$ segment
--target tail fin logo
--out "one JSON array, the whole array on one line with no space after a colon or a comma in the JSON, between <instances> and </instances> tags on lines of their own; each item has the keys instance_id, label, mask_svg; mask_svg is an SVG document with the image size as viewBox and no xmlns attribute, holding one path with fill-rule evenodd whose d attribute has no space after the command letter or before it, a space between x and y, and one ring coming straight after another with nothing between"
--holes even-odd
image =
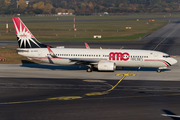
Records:
<instances>
[{"instance_id":1,"label":"tail fin logo","mask_svg":"<svg viewBox=\"0 0 180 120\"><path fill-rule=\"evenodd\" d=\"M23 23L20 19L21 18L15 17L13 17L14 28L15 28L16 33L20 49L21 48L32 48L36 47L36 48L40 47L39 44L40 44L28 29Z\"/></svg>"}]
</instances>

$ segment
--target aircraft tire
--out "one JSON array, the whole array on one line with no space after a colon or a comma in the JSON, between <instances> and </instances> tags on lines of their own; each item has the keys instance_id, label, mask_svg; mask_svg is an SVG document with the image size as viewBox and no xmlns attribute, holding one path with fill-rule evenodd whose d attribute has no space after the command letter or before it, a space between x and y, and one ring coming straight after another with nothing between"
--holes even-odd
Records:
<instances>
[{"instance_id":1,"label":"aircraft tire","mask_svg":"<svg viewBox=\"0 0 180 120\"><path fill-rule=\"evenodd\" d=\"M160 73L161 73L161 69L158 69L157 72Z\"/></svg>"},{"instance_id":2,"label":"aircraft tire","mask_svg":"<svg viewBox=\"0 0 180 120\"><path fill-rule=\"evenodd\" d=\"M87 68L87 72L92 72L92 68Z\"/></svg>"}]
</instances>

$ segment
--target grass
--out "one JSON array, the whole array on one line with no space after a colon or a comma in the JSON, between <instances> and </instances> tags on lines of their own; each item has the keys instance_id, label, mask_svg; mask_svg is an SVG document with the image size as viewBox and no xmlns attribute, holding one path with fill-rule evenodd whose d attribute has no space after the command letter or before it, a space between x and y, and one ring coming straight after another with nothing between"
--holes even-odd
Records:
<instances>
[{"instance_id":1,"label":"grass","mask_svg":"<svg viewBox=\"0 0 180 120\"><path fill-rule=\"evenodd\" d=\"M36 38L40 41L82 41L84 42L95 41L99 42L104 41L110 42L111 41L132 41L137 40L142 37L160 28L169 22L165 20L157 20L149 22L148 20L142 20L138 21L134 20L118 21L120 20L104 21L80 21L76 22L76 27L77 31L73 31L73 22L43 22L43 21L44 20L54 20L58 18L56 17L22 17L20 18L24 21L26 25ZM0 48L0 58L4 58L7 60L4 62L0 61L0 63L21 63L21 60L29 60L25 57L21 56L17 54L15 50L12 50ZM9 33L5 33L5 23L0 22L0 41L16 41L17 39L15 33L14 27L12 23L9 23ZM129 18L140 18L143 16L101 16L103 17L95 16L78 16L75 18L79 20L88 19L108 19ZM73 18L72 16L66 17L68 16L64 17L59 17L59 20L72 20ZM0 21L4 21L8 18L8 19L12 19L10 17L0 17ZM100 35L103 37L100 39L94 39L93 36L95 35ZM35 21L42 21L42 22L25 22L28 21L32 21L30 20ZM124 29L127 27L131 27L131 29ZM146 15L143 17L153 17L151 16L146 16ZM13 47L10 48L17 48L17 46ZM163 17L161 16L163 15L159 16L157 17ZM32 62L36 62L38 61L34 61Z\"/></svg>"},{"instance_id":2,"label":"grass","mask_svg":"<svg viewBox=\"0 0 180 120\"><path fill-rule=\"evenodd\" d=\"M40 41L89 41L124 41L129 40L127 41L135 40L139 39L139 38L156 30L168 23L168 21L164 20L159 20L148 22L148 20L142 20L138 21L134 20L129 20L125 21L90 21L76 22L76 27L77 31L73 31L73 22L46 22L36 23L38 22L33 23L29 23L29 22L25 23L26 25L36 38ZM3 41L16 41L16 37L13 24L11 22L9 25L9 33L5 33L5 25L4 23L0 23L0 40ZM100 35L103 37L100 39L93 39L94 34L95 35ZM131 29L130 30L124 29L127 27L131 27Z\"/></svg>"},{"instance_id":3,"label":"grass","mask_svg":"<svg viewBox=\"0 0 180 120\"><path fill-rule=\"evenodd\" d=\"M120 19L135 18L139 19L142 18L160 18L169 17L167 18L172 17L180 17L180 14L176 13L178 14L170 14L166 13L168 14L127 14L110 16L108 15L102 16L96 15L98 16L76 16L76 20L80 20L84 19L82 20L98 19ZM25 16L20 16L23 21L32 21L36 20L37 21L52 20L73 20L74 16L50 16L34 17L29 16L23 17ZM10 16L6 16L4 17L0 17L0 21L6 21L8 19L10 21L12 21L12 17Z\"/></svg>"},{"instance_id":4,"label":"grass","mask_svg":"<svg viewBox=\"0 0 180 120\"><path fill-rule=\"evenodd\" d=\"M6 63L21 63L21 60L23 60L27 61L28 59L25 57L21 56L17 54L16 50L12 50L8 49L0 48L0 58L3 59L4 57L5 61L0 60L2 61L0 61L1 64ZM9 48L13 48L14 49L18 47L7 47Z\"/></svg>"},{"instance_id":5,"label":"grass","mask_svg":"<svg viewBox=\"0 0 180 120\"><path fill-rule=\"evenodd\" d=\"M0 48L0 64L11 64L18 63L22 63L23 60L23 63L32 63L30 62L35 63L39 63L42 61L32 60L31 61L26 57L22 56L17 53L16 50L17 47L15 46L8 46L5 48ZM2 60L5 59L5 61ZM15 50L12 50L13 49Z\"/></svg>"}]
</instances>

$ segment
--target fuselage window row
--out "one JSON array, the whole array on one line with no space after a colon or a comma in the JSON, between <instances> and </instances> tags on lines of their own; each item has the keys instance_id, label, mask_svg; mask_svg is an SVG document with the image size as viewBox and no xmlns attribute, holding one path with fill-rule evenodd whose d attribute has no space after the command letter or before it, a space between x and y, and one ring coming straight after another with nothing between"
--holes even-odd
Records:
<instances>
[{"instance_id":1,"label":"fuselage window row","mask_svg":"<svg viewBox=\"0 0 180 120\"><path fill-rule=\"evenodd\" d=\"M101 55L95 55L81 54L56 54L56 56L79 56L92 57L101 57ZM125 57L134 58L148 58L148 56L126 56L128 55L120 56L119 54L119 57ZM110 55L103 55L103 57L118 57L117 55L112 56ZM165 57L170 57L168 56L162 56ZM51 54L46 54L49 55Z\"/></svg>"},{"instance_id":2,"label":"fuselage window row","mask_svg":"<svg viewBox=\"0 0 180 120\"><path fill-rule=\"evenodd\" d=\"M93 57L100 57L102 55L94 55L82 54L54 54L57 56L80 56ZM46 55L51 55L49 54L48 54Z\"/></svg>"}]
</instances>

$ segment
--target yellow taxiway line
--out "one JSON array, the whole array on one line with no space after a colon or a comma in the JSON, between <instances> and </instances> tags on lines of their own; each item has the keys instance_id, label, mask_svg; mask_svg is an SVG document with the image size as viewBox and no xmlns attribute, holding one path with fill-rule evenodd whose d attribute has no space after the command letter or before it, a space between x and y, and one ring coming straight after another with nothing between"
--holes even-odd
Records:
<instances>
[{"instance_id":1,"label":"yellow taxiway line","mask_svg":"<svg viewBox=\"0 0 180 120\"><path fill-rule=\"evenodd\" d=\"M100 82L107 85L111 86L112 88L108 90L102 92L98 92L86 93L85 95L81 96L64 96L49 98L43 100L39 100L25 101L9 102L0 103L0 105L13 104L31 103L40 102L44 102L56 100L68 100L81 99L86 96L96 96L103 95L107 94L115 88L126 76L135 76L135 74L131 74L129 73L133 71L132 70L127 73L125 74L116 74L116 76L123 76L114 86L107 83L104 82L106 81L96 80L96 82ZM94 82L90 80L85 80L83 81L87 81Z\"/></svg>"}]
</instances>

